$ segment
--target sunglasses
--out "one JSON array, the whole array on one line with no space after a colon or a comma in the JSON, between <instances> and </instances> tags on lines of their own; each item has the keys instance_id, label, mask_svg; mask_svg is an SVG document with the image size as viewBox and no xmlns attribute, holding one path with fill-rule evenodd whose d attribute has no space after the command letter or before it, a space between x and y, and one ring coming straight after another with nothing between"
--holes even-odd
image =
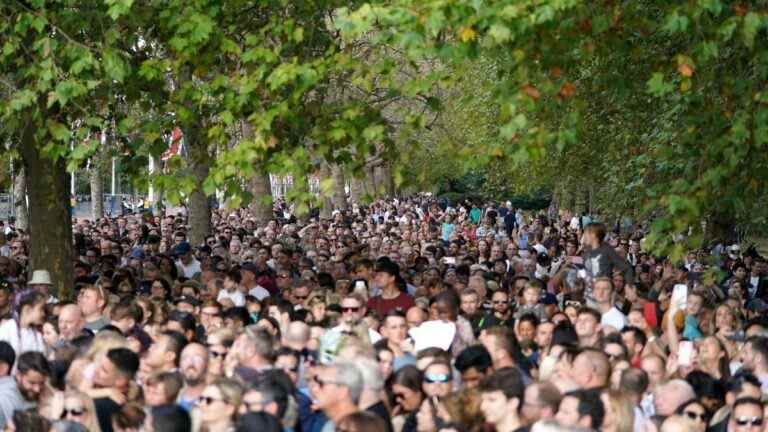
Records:
<instances>
[{"instance_id":1,"label":"sunglasses","mask_svg":"<svg viewBox=\"0 0 768 432\"><path fill-rule=\"evenodd\" d=\"M565 302L565 306L572 306L576 308L580 308L581 306L581 302L577 301L570 300Z\"/></svg>"},{"instance_id":2,"label":"sunglasses","mask_svg":"<svg viewBox=\"0 0 768 432\"><path fill-rule=\"evenodd\" d=\"M313 382L317 384L321 388L329 384L338 384L337 382L331 381L327 381L322 379L318 376L317 375L312 378Z\"/></svg>"},{"instance_id":3,"label":"sunglasses","mask_svg":"<svg viewBox=\"0 0 768 432\"><path fill-rule=\"evenodd\" d=\"M706 414L702 413L698 413L691 411L684 411L684 415L690 419L695 421L697 420L705 423L708 422L708 417Z\"/></svg>"},{"instance_id":4,"label":"sunglasses","mask_svg":"<svg viewBox=\"0 0 768 432\"><path fill-rule=\"evenodd\" d=\"M506 301L492 301L492 304L500 304L498 305L508 304L508 301L504 300Z\"/></svg>"},{"instance_id":5,"label":"sunglasses","mask_svg":"<svg viewBox=\"0 0 768 432\"><path fill-rule=\"evenodd\" d=\"M763 422L763 418L759 417L740 417L736 419L736 424L739 426L762 426L764 421Z\"/></svg>"},{"instance_id":6,"label":"sunglasses","mask_svg":"<svg viewBox=\"0 0 768 432\"><path fill-rule=\"evenodd\" d=\"M61 419L65 418L69 415L76 416L80 416L84 415L85 411L84 409L67 409L65 408L62 413Z\"/></svg>"},{"instance_id":7,"label":"sunglasses","mask_svg":"<svg viewBox=\"0 0 768 432\"><path fill-rule=\"evenodd\" d=\"M211 358L222 358L226 357L227 353L227 352L210 351L209 353Z\"/></svg>"},{"instance_id":8,"label":"sunglasses","mask_svg":"<svg viewBox=\"0 0 768 432\"><path fill-rule=\"evenodd\" d=\"M360 307L341 307L342 313L350 313L348 312L356 313L360 310Z\"/></svg>"},{"instance_id":9,"label":"sunglasses","mask_svg":"<svg viewBox=\"0 0 768 432\"><path fill-rule=\"evenodd\" d=\"M204 405L208 405L213 404L213 403L218 401L226 403L223 399L219 399L208 396L202 396L199 400L200 403Z\"/></svg>"},{"instance_id":10,"label":"sunglasses","mask_svg":"<svg viewBox=\"0 0 768 432\"><path fill-rule=\"evenodd\" d=\"M305 300L310 296L306 295L308 296L301 296L293 295L294 299L299 300Z\"/></svg>"},{"instance_id":11,"label":"sunglasses","mask_svg":"<svg viewBox=\"0 0 768 432\"><path fill-rule=\"evenodd\" d=\"M423 380L427 383L448 383L452 380L449 374L445 374L426 373Z\"/></svg>"}]
</instances>

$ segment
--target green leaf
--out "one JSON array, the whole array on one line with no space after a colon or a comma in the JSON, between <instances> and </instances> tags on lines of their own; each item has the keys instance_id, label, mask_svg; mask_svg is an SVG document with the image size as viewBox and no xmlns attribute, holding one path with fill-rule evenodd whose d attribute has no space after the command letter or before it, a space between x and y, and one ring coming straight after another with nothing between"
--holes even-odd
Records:
<instances>
[{"instance_id":1,"label":"green leaf","mask_svg":"<svg viewBox=\"0 0 768 432\"><path fill-rule=\"evenodd\" d=\"M708 11L714 15L719 15L722 11L722 5L720 0L698 0L698 5Z\"/></svg>"},{"instance_id":2,"label":"green leaf","mask_svg":"<svg viewBox=\"0 0 768 432\"><path fill-rule=\"evenodd\" d=\"M107 13L113 20L117 20L121 16L127 14L130 10L133 4L134 0L105 0L105 2L109 7Z\"/></svg>"},{"instance_id":3,"label":"green leaf","mask_svg":"<svg viewBox=\"0 0 768 432\"><path fill-rule=\"evenodd\" d=\"M759 30L762 25L762 21L760 17L757 13L753 12L748 12L744 18L742 33L745 45L750 49L754 47L754 43L755 37Z\"/></svg>"},{"instance_id":4,"label":"green leaf","mask_svg":"<svg viewBox=\"0 0 768 432\"><path fill-rule=\"evenodd\" d=\"M652 75L652 77L647 83L647 91L651 94L657 97L660 97L672 91L674 88L673 84L664 81L664 74L657 72Z\"/></svg>"},{"instance_id":5,"label":"green leaf","mask_svg":"<svg viewBox=\"0 0 768 432\"><path fill-rule=\"evenodd\" d=\"M688 17L684 15L680 15L678 11L676 10L668 15L665 23L663 28L666 32L671 33L685 32L688 29L689 21Z\"/></svg>"},{"instance_id":6,"label":"green leaf","mask_svg":"<svg viewBox=\"0 0 768 432\"><path fill-rule=\"evenodd\" d=\"M498 44L504 43L511 39L511 32L509 28L505 25L501 24L495 24L491 26L488 32L489 36Z\"/></svg>"},{"instance_id":7,"label":"green leaf","mask_svg":"<svg viewBox=\"0 0 768 432\"><path fill-rule=\"evenodd\" d=\"M63 142L68 142L70 136L70 132L68 128L64 125L54 120L49 119L46 123L47 128L51 135L54 139Z\"/></svg>"},{"instance_id":8,"label":"green leaf","mask_svg":"<svg viewBox=\"0 0 768 432\"><path fill-rule=\"evenodd\" d=\"M102 63L105 72L110 79L119 83L123 82L128 72L128 66L116 51L110 49L106 49L103 54Z\"/></svg>"}]
</instances>

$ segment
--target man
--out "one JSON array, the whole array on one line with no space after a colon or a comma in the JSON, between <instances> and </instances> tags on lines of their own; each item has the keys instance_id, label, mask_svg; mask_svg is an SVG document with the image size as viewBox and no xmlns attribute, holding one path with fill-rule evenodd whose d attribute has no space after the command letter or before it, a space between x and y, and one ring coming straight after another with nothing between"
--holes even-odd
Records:
<instances>
[{"instance_id":1,"label":"man","mask_svg":"<svg viewBox=\"0 0 768 432\"><path fill-rule=\"evenodd\" d=\"M75 304L67 304L60 308L58 322L60 339L67 342L71 341L77 337L82 335L85 327L85 321L80 307Z\"/></svg>"},{"instance_id":2,"label":"man","mask_svg":"<svg viewBox=\"0 0 768 432\"><path fill-rule=\"evenodd\" d=\"M399 310L391 310L385 317L380 329L382 337L386 339L387 346L392 352L394 356L393 363L393 371L396 371L403 366L410 364L415 364L415 359L412 354L404 349L406 342L408 327L405 314Z\"/></svg>"},{"instance_id":3,"label":"man","mask_svg":"<svg viewBox=\"0 0 768 432\"><path fill-rule=\"evenodd\" d=\"M592 279L600 277L606 277L610 278L613 274L614 269L617 269L623 273L625 282L634 280L632 268L626 260L621 258L611 246L604 243L606 232L606 228L604 224L600 223L590 223L585 229L582 239L582 243L585 247L582 257L588 276Z\"/></svg>"},{"instance_id":4,"label":"man","mask_svg":"<svg viewBox=\"0 0 768 432\"><path fill-rule=\"evenodd\" d=\"M367 327L363 320L367 311L364 300L356 294L352 293L344 297L341 302L341 317L340 324L332 329L331 332L354 332L356 328L365 326L371 343L374 344L383 338L379 333L374 330Z\"/></svg>"},{"instance_id":5,"label":"man","mask_svg":"<svg viewBox=\"0 0 768 432\"><path fill-rule=\"evenodd\" d=\"M736 401L733 408L733 413L730 418L728 425L728 432L759 432L763 431L764 415L763 402L757 398L741 398Z\"/></svg>"},{"instance_id":6,"label":"man","mask_svg":"<svg viewBox=\"0 0 768 432\"><path fill-rule=\"evenodd\" d=\"M257 276L260 272L259 268L254 264L250 262L246 262L240 267L241 279L241 285L246 292L260 301L270 296L270 292L266 289L257 283Z\"/></svg>"},{"instance_id":7,"label":"man","mask_svg":"<svg viewBox=\"0 0 768 432\"><path fill-rule=\"evenodd\" d=\"M594 347L598 345L600 338L600 326L601 314L594 309L585 307L579 310L575 326L576 333L579 339L579 346L583 348Z\"/></svg>"},{"instance_id":8,"label":"man","mask_svg":"<svg viewBox=\"0 0 768 432\"><path fill-rule=\"evenodd\" d=\"M575 382L584 390L604 388L608 383L611 370L609 361L606 355L602 352L596 349L588 348L579 353L574 360L572 370L572 376Z\"/></svg>"},{"instance_id":9,"label":"man","mask_svg":"<svg viewBox=\"0 0 768 432\"><path fill-rule=\"evenodd\" d=\"M725 406L720 410L716 414L712 421L711 431L715 432L723 432L727 430L733 408L737 400L744 398L761 398L762 394L760 381L751 373L743 371L739 371L736 375L732 376L726 384Z\"/></svg>"},{"instance_id":10,"label":"man","mask_svg":"<svg viewBox=\"0 0 768 432\"><path fill-rule=\"evenodd\" d=\"M614 288L611 279L604 277L597 277L594 282L593 293L597 308L601 314L600 324L605 332L621 331L627 324L627 317L614 306Z\"/></svg>"},{"instance_id":11,"label":"man","mask_svg":"<svg viewBox=\"0 0 768 432\"><path fill-rule=\"evenodd\" d=\"M96 285L84 285L77 298L77 303L85 319L85 328L95 333L99 331L104 327L110 323L109 319L103 315L106 304L106 294L98 281Z\"/></svg>"},{"instance_id":12,"label":"man","mask_svg":"<svg viewBox=\"0 0 768 432\"><path fill-rule=\"evenodd\" d=\"M647 338L644 332L637 327L631 326L626 326L621 331L621 336L625 346L627 347L628 353L632 367L636 367L639 368L641 364L641 356L647 342Z\"/></svg>"},{"instance_id":13,"label":"man","mask_svg":"<svg viewBox=\"0 0 768 432\"><path fill-rule=\"evenodd\" d=\"M175 331L167 330L157 337L141 361L142 367L142 374L165 372L169 372L178 370L180 355L187 342L186 338L181 334Z\"/></svg>"},{"instance_id":14,"label":"man","mask_svg":"<svg viewBox=\"0 0 768 432\"><path fill-rule=\"evenodd\" d=\"M658 387L662 382L664 378L666 370L665 361L662 357L652 354L643 357L641 360L641 369L646 373L648 380L648 384L645 395L643 397L641 403L641 407L646 417L650 418L655 414L654 401L654 395Z\"/></svg>"},{"instance_id":15,"label":"man","mask_svg":"<svg viewBox=\"0 0 768 432\"><path fill-rule=\"evenodd\" d=\"M760 336L755 336L748 339L743 349L742 354L743 367L752 372L761 382L761 386L763 393L768 392L768 338Z\"/></svg>"},{"instance_id":16,"label":"man","mask_svg":"<svg viewBox=\"0 0 768 432\"><path fill-rule=\"evenodd\" d=\"M509 296L507 292L502 290L500 290L493 293L491 301L492 305L492 311L488 313L479 321L478 326L479 329L484 329L497 326L502 326L512 328L514 324L514 320L509 303Z\"/></svg>"},{"instance_id":17,"label":"man","mask_svg":"<svg viewBox=\"0 0 768 432\"><path fill-rule=\"evenodd\" d=\"M565 394L560 404L559 409L555 418L562 427L578 427L588 429L597 430L601 427L605 414L605 408L599 396L599 392L594 390L577 390Z\"/></svg>"},{"instance_id":18,"label":"man","mask_svg":"<svg viewBox=\"0 0 768 432\"><path fill-rule=\"evenodd\" d=\"M174 247L174 254L177 259L176 264L182 275L188 279L194 278L196 274L201 273L201 266L199 261L194 257L190 243L183 241Z\"/></svg>"},{"instance_id":19,"label":"man","mask_svg":"<svg viewBox=\"0 0 768 432\"><path fill-rule=\"evenodd\" d=\"M401 290L398 284L400 270L398 265L389 259L383 258L378 260L376 264L375 283L381 290L380 295L373 297L369 300L367 305L368 309L375 311L380 316L384 316L391 310L399 309L404 311L415 305L413 298L409 295ZM399 282L404 284L404 280Z\"/></svg>"},{"instance_id":20,"label":"man","mask_svg":"<svg viewBox=\"0 0 768 432\"><path fill-rule=\"evenodd\" d=\"M537 382L532 384L525 389L523 405L521 412L523 417L528 424L533 424L540 420L547 420L554 419L558 410L562 397L561 393L556 386L549 382Z\"/></svg>"},{"instance_id":21,"label":"man","mask_svg":"<svg viewBox=\"0 0 768 432\"><path fill-rule=\"evenodd\" d=\"M407 325L409 330L419 326L429 318L426 311L420 307L414 306L409 309L406 313L406 319Z\"/></svg>"},{"instance_id":22,"label":"man","mask_svg":"<svg viewBox=\"0 0 768 432\"><path fill-rule=\"evenodd\" d=\"M102 357L93 379L94 388L109 389L125 396L128 392L135 375L139 367L139 359L137 354L126 348L116 348L108 351L106 356ZM109 398L98 398L94 400L97 416L102 432L113 432L111 420L112 415L120 410L120 405L115 401Z\"/></svg>"},{"instance_id":23,"label":"man","mask_svg":"<svg viewBox=\"0 0 768 432\"><path fill-rule=\"evenodd\" d=\"M180 367L180 371L184 380L184 386L179 394L178 404L183 408L190 412L201 396L206 385L206 379L209 355L206 347L197 343L192 343L183 348L181 354Z\"/></svg>"},{"instance_id":24,"label":"man","mask_svg":"<svg viewBox=\"0 0 768 432\"><path fill-rule=\"evenodd\" d=\"M272 335L263 328L252 325L245 328L244 332L236 339L228 355L227 361L231 360L237 362L236 374L245 379L251 378L265 371L272 369L275 358L275 348Z\"/></svg>"},{"instance_id":25,"label":"man","mask_svg":"<svg viewBox=\"0 0 768 432\"><path fill-rule=\"evenodd\" d=\"M526 372L521 369L521 365L516 362L516 353L518 350L515 340L510 329L503 327L493 327L483 331L480 337L481 342L491 356L494 370L498 370L502 368L509 367L518 368L523 374L523 378L528 385L530 379Z\"/></svg>"},{"instance_id":26,"label":"man","mask_svg":"<svg viewBox=\"0 0 768 432\"><path fill-rule=\"evenodd\" d=\"M284 295L289 298L290 302L294 305L294 309L301 309L306 308L306 301L309 297L311 293L312 289L312 285L308 280L299 279L290 291L285 290Z\"/></svg>"},{"instance_id":27,"label":"man","mask_svg":"<svg viewBox=\"0 0 768 432\"><path fill-rule=\"evenodd\" d=\"M536 333L534 341L539 348L539 354L538 359L541 359L549 353L552 342L552 338L555 326L553 322L548 321L546 322L541 322L536 328Z\"/></svg>"},{"instance_id":28,"label":"man","mask_svg":"<svg viewBox=\"0 0 768 432\"><path fill-rule=\"evenodd\" d=\"M519 415L524 395L525 386L520 372L513 368L502 368L485 378L480 385L481 399L480 407L486 422L492 424L497 432L513 432L526 430L524 423Z\"/></svg>"},{"instance_id":29,"label":"man","mask_svg":"<svg viewBox=\"0 0 768 432\"><path fill-rule=\"evenodd\" d=\"M460 295L460 313L471 325L477 336L479 332L479 323L482 316L480 312L480 304L478 292L472 288L472 281L477 277L470 277L469 287L463 290ZM481 277L483 285L485 285L485 280Z\"/></svg>"},{"instance_id":30,"label":"man","mask_svg":"<svg viewBox=\"0 0 768 432\"><path fill-rule=\"evenodd\" d=\"M463 385L467 388L477 388L485 377L491 373L493 365L491 357L486 348L482 345L472 345L461 351L455 360L455 368L459 371Z\"/></svg>"},{"instance_id":31,"label":"man","mask_svg":"<svg viewBox=\"0 0 768 432\"><path fill-rule=\"evenodd\" d=\"M50 292L50 290L53 285L50 274L47 270L34 270L32 277L28 282L28 286L43 294L46 298L48 304L54 304L59 302Z\"/></svg>"},{"instance_id":32,"label":"man","mask_svg":"<svg viewBox=\"0 0 768 432\"><path fill-rule=\"evenodd\" d=\"M14 411L33 408L37 405L50 373L49 363L41 353L29 351L19 356L15 377L9 376L16 357L13 349L7 342L0 342L0 426L4 426L12 417Z\"/></svg>"},{"instance_id":33,"label":"man","mask_svg":"<svg viewBox=\"0 0 768 432\"><path fill-rule=\"evenodd\" d=\"M654 402L655 414L659 416L666 417L673 415L680 406L687 401L696 397L693 387L687 381L679 379L676 379L660 385L654 392Z\"/></svg>"},{"instance_id":34,"label":"man","mask_svg":"<svg viewBox=\"0 0 768 432\"><path fill-rule=\"evenodd\" d=\"M344 361L338 361L328 366L319 368L312 381L310 387L318 408L322 410L328 418L328 421L322 429L322 432L333 432L341 419L348 415L359 411L358 404L363 388L363 378L358 368L352 363Z\"/></svg>"},{"instance_id":35,"label":"man","mask_svg":"<svg viewBox=\"0 0 768 432\"><path fill-rule=\"evenodd\" d=\"M285 377L280 375L276 372L267 374L256 383L247 387L243 395L241 406L239 410L240 415L255 412L263 412L274 416L282 423L289 404L290 391L285 382Z\"/></svg>"},{"instance_id":36,"label":"man","mask_svg":"<svg viewBox=\"0 0 768 432\"><path fill-rule=\"evenodd\" d=\"M384 381L381 374L379 363L371 358L365 357L355 359L355 364L360 371L363 383L363 387L358 404L361 410L374 414L380 417L384 422L387 432L392 432L391 416L387 408L382 399L384 385Z\"/></svg>"}]
</instances>

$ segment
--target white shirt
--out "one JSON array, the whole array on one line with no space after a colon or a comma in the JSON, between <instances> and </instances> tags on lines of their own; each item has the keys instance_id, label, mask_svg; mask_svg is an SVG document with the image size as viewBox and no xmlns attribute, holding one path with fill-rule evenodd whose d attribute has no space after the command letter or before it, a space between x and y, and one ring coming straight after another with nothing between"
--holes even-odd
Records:
<instances>
[{"instance_id":1,"label":"white shirt","mask_svg":"<svg viewBox=\"0 0 768 432\"><path fill-rule=\"evenodd\" d=\"M45 346L42 335L40 332L31 328L24 328L19 331L18 323L13 319L7 319L0 326L0 341L4 341L11 345L15 352L17 359L23 353L29 351L45 352ZM16 367L14 364L13 370L15 373Z\"/></svg>"},{"instance_id":2,"label":"white shirt","mask_svg":"<svg viewBox=\"0 0 768 432\"><path fill-rule=\"evenodd\" d=\"M192 260L188 266L184 265L180 260L176 262L177 266L182 272L184 277L190 279L194 277L194 275L201 272L200 262L194 258Z\"/></svg>"},{"instance_id":3,"label":"white shirt","mask_svg":"<svg viewBox=\"0 0 768 432\"><path fill-rule=\"evenodd\" d=\"M257 300L261 301L265 298L270 296L270 293L266 289L259 285L257 285L249 291L249 295L254 296Z\"/></svg>"},{"instance_id":4,"label":"white shirt","mask_svg":"<svg viewBox=\"0 0 768 432\"><path fill-rule=\"evenodd\" d=\"M615 307L611 307L609 311L602 314L601 321L601 325L606 325L610 326L614 328L618 331L620 331L626 326L628 322L626 316Z\"/></svg>"},{"instance_id":5,"label":"white shirt","mask_svg":"<svg viewBox=\"0 0 768 432\"><path fill-rule=\"evenodd\" d=\"M229 292L225 290L221 290L218 295L217 299L218 303L225 299L229 299L233 302L234 306L241 307L245 305L245 296L240 291Z\"/></svg>"}]
</instances>

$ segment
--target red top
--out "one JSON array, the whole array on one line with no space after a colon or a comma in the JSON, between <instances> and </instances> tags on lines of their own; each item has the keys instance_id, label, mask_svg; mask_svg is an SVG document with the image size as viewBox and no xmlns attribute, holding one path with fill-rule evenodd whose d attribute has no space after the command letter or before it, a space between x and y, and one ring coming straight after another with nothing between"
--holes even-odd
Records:
<instances>
[{"instance_id":1,"label":"red top","mask_svg":"<svg viewBox=\"0 0 768 432\"><path fill-rule=\"evenodd\" d=\"M413 298L408 294L401 292L398 296L392 299L383 299L380 295L369 299L367 306L368 310L374 310L380 317L384 317L389 311L399 308L405 313L407 310L415 305Z\"/></svg>"}]
</instances>

